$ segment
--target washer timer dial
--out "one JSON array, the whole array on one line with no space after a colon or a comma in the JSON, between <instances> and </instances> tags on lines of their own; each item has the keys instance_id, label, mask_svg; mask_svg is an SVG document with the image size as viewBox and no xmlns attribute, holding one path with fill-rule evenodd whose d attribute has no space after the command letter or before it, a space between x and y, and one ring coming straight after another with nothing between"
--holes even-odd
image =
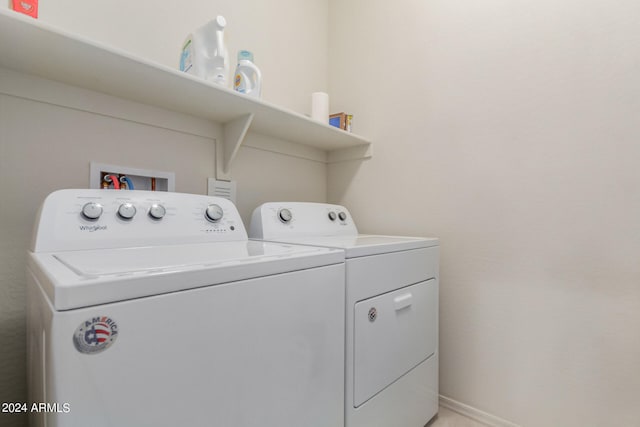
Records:
<instances>
[{"instance_id":1,"label":"washer timer dial","mask_svg":"<svg viewBox=\"0 0 640 427\"><path fill-rule=\"evenodd\" d=\"M219 205L215 204L209 204L205 211L205 217L208 221L212 222L216 222L220 221L223 217L224 213L222 208Z\"/></svg>"}]
</instances>

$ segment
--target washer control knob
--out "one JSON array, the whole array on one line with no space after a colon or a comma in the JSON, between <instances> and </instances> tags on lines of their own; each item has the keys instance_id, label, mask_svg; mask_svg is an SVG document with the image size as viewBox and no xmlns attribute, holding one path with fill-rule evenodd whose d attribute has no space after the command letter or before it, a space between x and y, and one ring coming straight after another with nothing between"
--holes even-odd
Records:
<instances>
[{"instance_id":1,"label":"washer control knob","mask_svg":"<svg viewBox=\"0 0 640 427\"><path fill-rule=\"evenodd\" d=\"M137 211L135 207L132 203L127 202L120 205L117 212L119 217L125 220L131 220L135 215Z\"/></svg>"},{"instance_id":2,"label":"washer control knob","mask_svg":"<svg viewBox=\"0 0 640 427\"><path fill-rule=\"evenodd\" d=\"M338 216L341 221L345 221L347 218L347 216L345 212L339 212Z\"/></svg>"},{"instance_id":3,"label":"washer control knob","mask_svg":"<svg viewBox=\"0 0 640 427\"><path fill-rule=\"evenodd\" d=\"M208 221L213 222L217 222L222 219L224 214L223 210L219 205L215 204L210 204L206 209L205 213L205 217Z\"/></svg>"},{"instance_id":4,"label":"washer control knob","mask_svg":"<svg viewBox=\"0 0 640 427\"><path fill-rule=\"evenodd\" d=\"M282 223L288 223L290 222L292 218L292 214L290 210L289 209L283 208L278 211L278 217Z\"/></svg>"},{"instance_id":5,"label":"washer control knob","mask_svg":"<svg viewBox=\"0 0 640 427\"><path fill-rule=\"evenodd\" d=\"M103 209L102 205L96 202L89 202L82 206L82 214L86 219L91 220L96 220L103 214Z\"/></svg>"},{"instance_id":6,"label":"washer control knob","mask_svg":"<svg viewBox=\"0 0 640 427\"><path fill-rule=\"evenodd\" d=\"M163 205L155 203L153 204L152 204L149 210L149 216L154 219L158 220L162 219L165 215L166 214L166 210Z\"/></svg>"},{"instance_id":7,"label":"washer control knob","mask_svg":"<svg viewBox=\"0 0 640 427\"><path fill-rule=\"evenodd\" d=\"M331 221L335 221L337 217L336 213L332 211L328 213L328 216Z\"/></svg>"}]
</instances>

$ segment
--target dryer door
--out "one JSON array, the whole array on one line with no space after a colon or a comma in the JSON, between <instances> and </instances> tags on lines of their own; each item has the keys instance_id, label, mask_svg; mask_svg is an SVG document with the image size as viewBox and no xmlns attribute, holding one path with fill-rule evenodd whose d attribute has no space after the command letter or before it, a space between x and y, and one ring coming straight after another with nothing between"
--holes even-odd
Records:
<instances>
[{"instance_id":1,"label":"dryer door","mask_svg":"<svg viewBox=\"0 0 640 427\"><path fill-rule=\"evenodd\" d=\"M437 348L438 292L436 281L432 279L355 303L354 324L355 349L354 354L354 406L358 407L431 356Z\"/></svg>"}]
</instances>

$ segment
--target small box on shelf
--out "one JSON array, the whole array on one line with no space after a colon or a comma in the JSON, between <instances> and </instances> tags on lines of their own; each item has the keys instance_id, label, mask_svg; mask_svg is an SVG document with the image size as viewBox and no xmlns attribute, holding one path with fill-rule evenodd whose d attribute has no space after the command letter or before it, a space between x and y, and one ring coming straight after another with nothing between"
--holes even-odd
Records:
<instances>
[{"instance_id":1,"label":"small box on shelf","mask_svg":"<svg viewBox=\"0 0 640 427\"><path fill-rule=\"evenodd\" d=\"M340 113L332 114L330 115L329 124L332 126L339 128L348 132L352 132L352 123L353 115L342 112Z\"/></svg>"},{"instance_id":2,"label":"small box on shelf","mask_svg":"<svg viewBox=\"0 0 640 427\"><path fill-rule=\"evenodd\" d=\"M30 16L36 19L38 18L38 0L13 0L12 2L13 10L20 13Z\"/></svg>"}]
</instances>

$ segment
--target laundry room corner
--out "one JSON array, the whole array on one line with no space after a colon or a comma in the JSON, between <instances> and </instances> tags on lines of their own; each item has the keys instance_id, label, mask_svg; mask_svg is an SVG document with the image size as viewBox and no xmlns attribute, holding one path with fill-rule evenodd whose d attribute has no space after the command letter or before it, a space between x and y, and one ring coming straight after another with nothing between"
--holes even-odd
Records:
<instances>
[{"instance_id":1,"label":"laundry room corner","mask_svg":"<svg viewBox=\"0 0 640 427\"><path fill-rule=\"evenodd\" d=\"M46 405L34 417L55 426L120 427L165 426L286 427L423 427L459 426L480 423L495 427L639 427L640 343L636 338L640 317L640 8L639 0L425 0L228 0L140 1L10 0L0 2L0 393L1 427L27 427L26 401ZM90 179L91 163L150 173L148 187L133 190L132 180L101 169ZM234 181L234 201L211 196L209 181ZM53 399L68 396L79 402L75 413L62 418ZM175 193L157 185L154 173L175 178ZM115 324L133 326L113 347ZM196 46L213 54L196 66ZM201 329L212 330L223 342L202 339Z\"/></svg>"},{"instance_id":2,"label":"laundry room corner","mask_svg":"<svg viewBox=\"0 0 640 427\"><path fill-rule=\"evenodd\" d=\"M376 154L370 161L329 165L328 202L349 206L362 232L432 236L441 238L440 317L440 402L454 403L457 410L472 407L479 418L487 413L521 426L638 426L640 412L634 400L640 395L640 345L635 338L640 320L639 160L640 96L638 47L640 10L639 2L570 1L401 1L336 0L330 1L330 91L337 102L354 112L354 129L376 140ZM350 99L339 97L351 89Z\"/></svg>"}]
</instances>

